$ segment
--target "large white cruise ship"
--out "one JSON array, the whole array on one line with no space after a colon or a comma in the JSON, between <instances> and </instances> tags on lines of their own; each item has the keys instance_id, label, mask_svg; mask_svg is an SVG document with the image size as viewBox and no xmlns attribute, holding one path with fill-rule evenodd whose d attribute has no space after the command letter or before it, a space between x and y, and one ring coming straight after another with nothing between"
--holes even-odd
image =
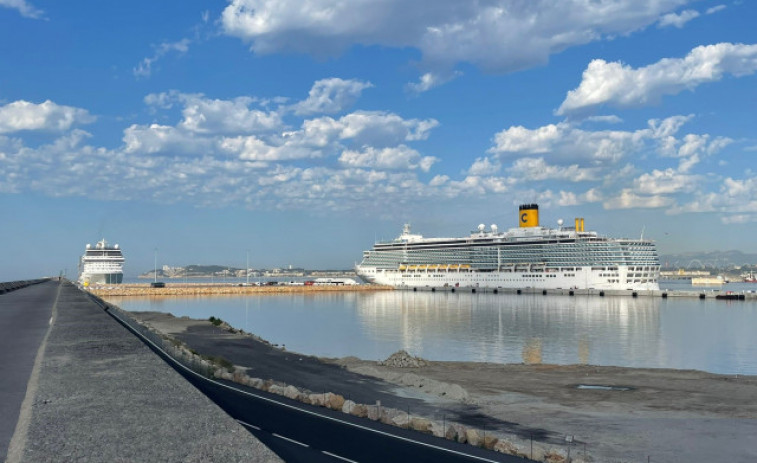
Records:
<instances>
[{"instance_id":1,"label":"large white cruise ship","mask_svg":"<svg viewBox=\"0 0 757 463\"><path fill-rule=\"evenodd\" d=\"M528 204L519 207L519 227L500 232L495 224L488 229L483 224L468 236L459 238L425 238L421 235L411 233L409 225L405 225L402 235L389 242L377 242L372 249L364 252L362 263L356 265L356 273L367 282L400 287L452 287L627 290L658 290L660 265L654 241L642 239L620 239L601 236L592 231L584 231L584 218L575 218L575 226L568 227L560 220L556 229L539 226L538 205Z\"/></svg>"},{"instance_id":2,"label":"large white cruise ship","mask_svg":"<svg viewBox=\"0 0 757 463\"><path fill-rule=\"evenodd\" d=\"M122 283L123 279L123 265L125 261L121 250L118 244L111 246L103 239L96 244L94 248L87 244L85 254L81 257L79 268L79 282L86 286L93 284L115 284Z\"/></svg>"}]
</instances>

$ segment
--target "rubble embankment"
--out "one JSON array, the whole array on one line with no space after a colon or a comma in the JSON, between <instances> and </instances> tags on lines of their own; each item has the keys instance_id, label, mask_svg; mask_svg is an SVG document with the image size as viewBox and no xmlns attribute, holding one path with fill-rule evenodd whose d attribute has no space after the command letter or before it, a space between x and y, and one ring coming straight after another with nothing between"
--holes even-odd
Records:
<instances>
[{"instance_id":1,"label":"rubble embankment","mask_svg":"<svg viewBox=\"0 0 757 463\"><path fill-rule=\"evenodd\" d=\"M342 292L382 291L393 290L392 286L372 285L275 285L251 286L241 286L237 284L220 283L216 284L200 283L173 283L168 283L163 287L152 287L148 284L126 284L107 286L94 286L87 288L89 292L99 297L130 296L198 296L221 295L238 295L253 294L257 295L272 294L297 293Z\"/></svg>"}]
</instances>

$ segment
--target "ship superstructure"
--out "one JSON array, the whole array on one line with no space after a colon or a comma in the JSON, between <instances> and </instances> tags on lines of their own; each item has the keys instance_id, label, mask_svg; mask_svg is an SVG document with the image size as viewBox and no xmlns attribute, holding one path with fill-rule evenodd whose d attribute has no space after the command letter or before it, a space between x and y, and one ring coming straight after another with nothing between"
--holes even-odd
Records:
<instances>
[{"instance_id":1,"label":"ship superstructure","mask_svg":"<svg viewBox=\"0 0 757 463\"><path fill-rule=\"evenodd\" d=\"M519 207L519 227L500 232L496 225L486 226L482 224L468 236L459 238L425 238L421 235L411 233L409 225L405 225L401 236L389 242L377 242L371 250L364 251L363 260L356 268L357 274L367 282L403 287L457 287L634 290L658 290L660 264L654 241L643 239L621 239L602 236L593 231L584 231L584 218L575 218L575 226L567 227L559 220L557 229L539 226L538 204L526 204Z\"/></svg>"},{"instance_id":2,"label":"ship superstructure","mask_svg":"<svg viewBox=\"0 0 757 463\"><path fill-rule=\"evenodd\" d=\"M93 247L89 244L86 245L85 255L81 256L79 268L80 272L79 277L79 282L84 285L99 284L118 284L123 282L123 267L125 260L121 250L118 244L112 246L108 244L106 240L102 239Z\"/></svg>"}]
</instances>

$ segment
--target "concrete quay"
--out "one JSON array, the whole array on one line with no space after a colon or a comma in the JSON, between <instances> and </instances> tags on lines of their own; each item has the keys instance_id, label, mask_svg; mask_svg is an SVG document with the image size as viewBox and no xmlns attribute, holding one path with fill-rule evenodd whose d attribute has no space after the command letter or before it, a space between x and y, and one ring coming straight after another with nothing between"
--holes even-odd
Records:
<instances>
[{"instance_id":1,"label":"concrete quay","mask_svg":"<svg viewBox=\"0 0 757 463\"><path fill-rule=\"evenodd\" d=\"M374 291L393 290L392 286L370 285L323 285L319 286L289 285L240 286L239 284L224 284L168 282L163 288L154 288L147 284L133 284L105 285L95 286L88 288L89 292L99 297L126 296L201 296L224 295L254 295L302 293Z\"/></svg>"},{"instance_id":2,"label":"concrete quay","mask_svg":"<svg viewBox=\"0 0 757 463\"><path fill-rule=\"evenodd\" d=\"M18 416L2 416L2 420L17 420L7 455L7 462L108 461L228 461L281 462L276 455L177 373L94 302L92 298L68 282L49 281L35 286L0 295L0 301L10 304L10 297L22 298L35 289L46 292L43 299L36 299L35 305L45 305L50 318L48 331L40 346Z\"/></svg>"},{"instance_id":3,"label":"concrete quay","mask_svg":"<svg viewBox=\"0 0 757 463\"><path fill-rule=\"evenodd\" d=\"M731 300L757 300L757 292L729 292L721 290L693 290L689 291L679 290L610 290L588 289L561 289L523 288L455 287L419 287L401 286L394 289L405 291L422 292L477 293L523 295L593 296L603 297L608 296L637 297L678 298L719 299L726 297Z\"/></svg>"}]
</instances>

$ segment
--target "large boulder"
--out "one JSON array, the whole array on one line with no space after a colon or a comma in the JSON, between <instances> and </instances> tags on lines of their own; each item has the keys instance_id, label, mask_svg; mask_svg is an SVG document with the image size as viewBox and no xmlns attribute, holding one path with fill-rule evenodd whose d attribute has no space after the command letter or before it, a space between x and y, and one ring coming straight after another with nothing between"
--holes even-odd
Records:
<instances>
[{"instance_id":1,"label":"large boulder","mask_svg":"<svg viewBox=\"0 0 757 463\"><path fill-rule=\"evenodd\" d=\"M452 440L456 441L460 443L467 443L467 435L465 427L457 423L453 423L448 426L445 436L448 440Z\"/></svg>"},{"instance_id":2,"label":"large boulder","mask_svg":"<svg viewBox=\"0 0 757 463\"><path fill-rule=\"evenodd\" d=\"M381 414L380 421L385 424L394 425L394 418L400 415L406 415L406 412L397 409L386 407L381 407Z\"/></svg>"},{"instance_id":3,"label":"large boulder","mask_svg":"<svg viewBox=\"0 0 757 463\"><path fill-rule=\"evenodd\" d=\"M497 444L498 440L495 436L489 435L485 435L482 443L483 447L489 450L493 450L495 445Z\"/></svg>"},{"instance_id":4,"label":"large boulder","mask_svg":"<svg viewBox=\"0 0 757 463\"><path fill-rule=\"evenodd\" d=\"M333 410L341 410L345 402L344 397L338 394L330 393L326 393L326 406Z\"/></svg>"},{"instance_id":5,"label":"large boulder","mask_svg":"<svg viewBox=\"0 0 757 463\"><path fill-rule=\"evenodd\" d=\"M351 414L354 416L361 417L366 417L368 413L368 408L366 405L362 404L355 404L355 405L352 410Z\"/></svg>"},{"instance_id":6,"label":"large boulder","mask_svg":"<svg viewBox=\"0 0 757 463\"><path fill-rule=\"evenodd\" d=\"M341 410L343 413L352 414L352 412L356 404L354 401L350 400L346 400L343 405Z\"/></svg>"},{"instance_id":7,"label":"large boulder","mask_svg":"<svg viewBox=\"0 0 757 463\"><path fill-rule=\"evenodd\" d=\"M367 411L367 417L370 419L374 421L378 421L380 418L380 412L381 414L380 407L377 405L366 405Z\"/></svg>"},{"instance_id":8,"label":"large boulder","mask_svg":"<svg viewBox=\"0 0 757 463\"><path fill-rule=\"evenodd\" d=\"M268 392L278 395L284 395L285 391L285 387L282 386L277 384L271 384L268 388Z\"/></svg>"},{"instance_id":9,"label":"large boulder","mask_svg":"<svg viewBox=\"0 0 757 463\"><path fill-rule=\"evenodd\" d=\"M407 428L409 424L409 416L405 413L400 413L393 417L392 419L392 424L395 426L403 428Z\"/></svg>"},{"instance_id":10,"label":"large boulder","mask_svg":"<svg viewBox=\"0 0 757 463\"><path fill-rule=\"evenodd\" d=\"M294 399L294 400L298 399L301 393L300 393L299 389L294 386L290 385L288 385L285 389L284 387L283 395L288 398L290 399Z\"/></svg>"},{"instance_id":11,"label":"large boulder","mask_svg":"<svg viewBox=\"0 0 757 463\"><path fill-rule=\"evenodd\" d=\"M479 446L482 440L482 438L478 431L472 428L468 428L465 434L467 442L471 445L475 446Z\"/></svg>"},{"instance_id":12,"label":"large boulder","mask_svg":"<svg viewBox=\"0 0 757 463\"><path fill-rule=\"evenodd\" d=\"M431 433L432 427L432 423L427 419L419 417L412 417L410 421L410 428L417 431L425 433Z\"/></svg>"},{"instance_id":13,"label":"large boulder","mask_svg":"<svg viewBox=\"0 0 757 463\"><path fill-rule=\"evenodd\" d=\"M321 393L312 393L308 395L308 402L313 405L320 406L324 406L326 405L325 394Z\"/></svg>"},{"instance_id":14,"label":"large boulder","mask_svg":"<svg viewBox=\"0 0 757 463\"><path fill-rule=\"evenodd\" d=\"M531 447L529 443L528 448L522 448L513 442L503 439L499 439L493 447L493 450L500 453L516 456L523 458L531 458L531 454L533 456L533 460L538 461L543 461L545 453L543 447L538 443L533 443L533 454L531 452Z\"/></svg>"}]
</instances>

